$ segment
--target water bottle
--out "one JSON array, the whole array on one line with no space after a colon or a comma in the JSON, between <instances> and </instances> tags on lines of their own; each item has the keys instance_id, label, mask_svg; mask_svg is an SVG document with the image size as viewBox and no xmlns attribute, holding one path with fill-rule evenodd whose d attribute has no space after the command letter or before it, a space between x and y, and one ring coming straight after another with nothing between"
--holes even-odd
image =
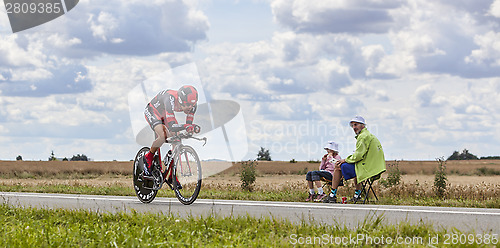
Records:
<instances>
[{"instance_id":1,"label":"water bottle","mask_svg":"<svg viewBox=\"0 0 500 248\"><path fill-rule=\"evenodd\" d=\"M170 166L172 159L172 151L170 150L168 150L167 154L166 158L167 156L165 163L166 161L166 166L168 170L170 168Z\"/></svg>"}]
</instances>

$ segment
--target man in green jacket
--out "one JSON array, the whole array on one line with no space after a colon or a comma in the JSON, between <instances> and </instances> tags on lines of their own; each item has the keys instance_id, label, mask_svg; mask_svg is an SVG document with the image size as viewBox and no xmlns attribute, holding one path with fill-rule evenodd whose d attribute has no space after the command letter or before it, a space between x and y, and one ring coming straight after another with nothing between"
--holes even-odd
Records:
<instances>
[{"instance_id":1,"label":"man in green jacket","mask_svg":"<svg viewBox=\"0 0 500 248\"><path fill-rule=\"evenodd\" d=\"M350 125L355 133L356 143L356 149L354 153L346 158L336 162L336 169L341 171L341 173L345 180L354 178L355 188L355 193L350 202L356 203L361 197L361 182L362 182L385 171L386 169L384 153L381 144L377 138L366 129L366 123L364 118L360 116L356 116L350 121ZM336 202L336 194L338 185L340 182L340 173L337 173L337 176L333 178L332 185L332 191L329 200L331 202Z\"/></svg>"}]
</instances>

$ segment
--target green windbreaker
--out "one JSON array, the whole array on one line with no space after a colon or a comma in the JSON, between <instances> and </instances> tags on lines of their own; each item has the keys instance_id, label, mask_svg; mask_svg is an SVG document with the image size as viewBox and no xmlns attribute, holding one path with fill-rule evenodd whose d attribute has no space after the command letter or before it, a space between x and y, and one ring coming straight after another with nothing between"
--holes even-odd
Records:
<instances>
[{"instance_id":1,"label":"green windbreaker","mask_svg":"<svg viewBox=\"0 0 500 248\"><path fill-rule=\"evenodd\" d=\"M357 182L360 183L367 179L380 173L386 171L386 167L384 153L381 144L378 139L365 128L356 136L357 141L356 144L356 149L353 154L348 156L345 160L348 163L355 163L355 170L357 178Z\"/></svg>"}]
</instances>

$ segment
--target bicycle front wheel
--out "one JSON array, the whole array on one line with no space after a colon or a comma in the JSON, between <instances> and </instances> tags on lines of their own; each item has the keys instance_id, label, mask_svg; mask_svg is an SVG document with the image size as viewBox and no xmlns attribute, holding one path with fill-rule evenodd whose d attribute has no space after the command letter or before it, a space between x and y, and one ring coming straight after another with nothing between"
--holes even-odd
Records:
<instances>
[{"instance_id":1,"label":"bicycle front wheel","mask_svg":"<svg viewBox=\"0 0 500 248\"><path fill-rule=\"evenodd\" d=\"M188 146L184 146L180 148L179 152L176 156L174 161L175 165L173 169L173 176L178 180L173 180L173 185L176 196L180 202L186 205L192 204L196 199L199 193L201 188L202 178L202 174L201 163L198 156L196 152L192 147Z\"/></svg>"}]
</instances>

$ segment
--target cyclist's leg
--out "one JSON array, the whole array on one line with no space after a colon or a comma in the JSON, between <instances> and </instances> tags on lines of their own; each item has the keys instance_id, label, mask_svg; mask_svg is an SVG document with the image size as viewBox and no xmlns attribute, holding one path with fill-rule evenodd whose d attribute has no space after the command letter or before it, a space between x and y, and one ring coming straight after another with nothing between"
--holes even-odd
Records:
<instances>
[{"instance_id":1,"label":"cyclist's leg","mask_svg":"<svg viewBox=\"0 0 500 248\"><path fill-rule=\"evenodd\" d=\"M156 139L154 141L150 149L150 152L153 154L157 153L156 152L165 142L166 137L168 137L168 131L165 125L163 124L158 124L154 126L154 130Z\"/></svg>"},{"instance_id":2,"label":"cyclist's leg","mask_svg":"<svg viewBox=\"0 0 500 248\"><path fill-rule=\"evenodd\" d=\"M151 128L155 134L155 139L150 148L149 152L145 154L146 161L149 169L151 165L155 154L159 148L165 141L166 131L166 127L163 122L163 119L161 119L156 110L148 103L144 111L145 118Z\"/></svg>"}]
</instances>

